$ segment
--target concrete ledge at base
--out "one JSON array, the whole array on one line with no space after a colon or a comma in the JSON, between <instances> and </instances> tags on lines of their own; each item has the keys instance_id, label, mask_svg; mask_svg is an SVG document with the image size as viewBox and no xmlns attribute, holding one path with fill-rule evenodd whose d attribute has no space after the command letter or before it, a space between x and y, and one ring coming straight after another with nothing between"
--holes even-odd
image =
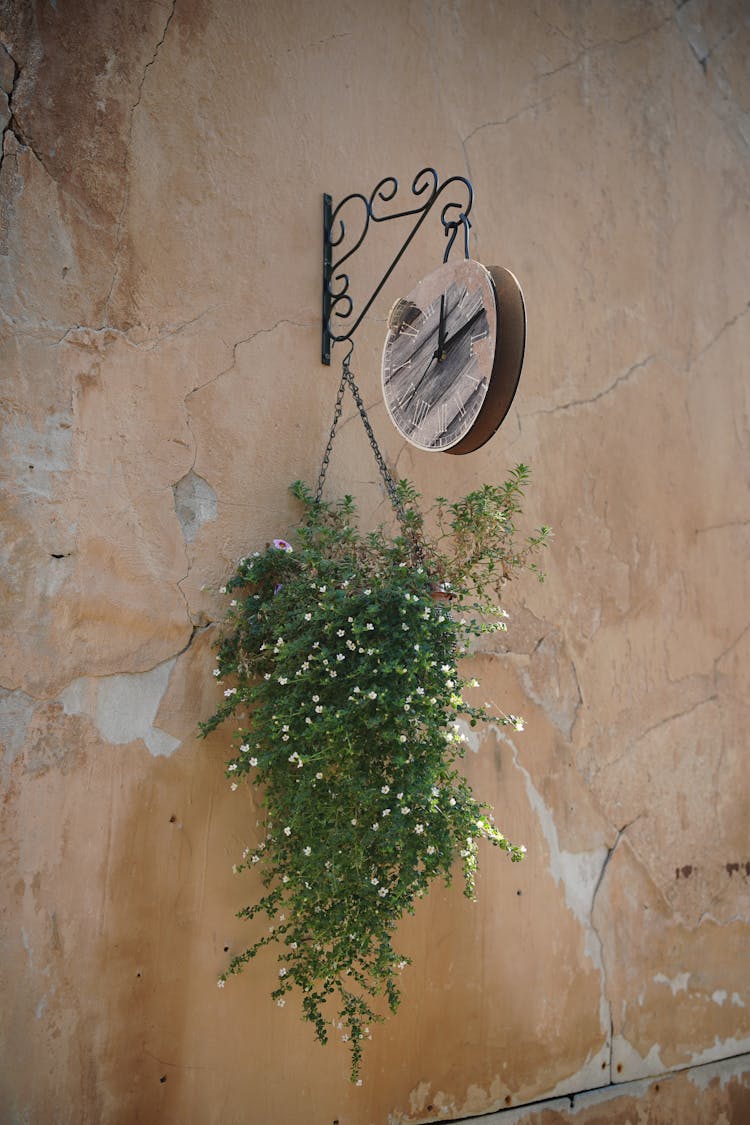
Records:
<instances>
[{"instance_id":1,"label":"concrete ledge at base","mask_svg":"<svg viewBox=\"0 0 750 1125\"><path fill-rule=\"evenodd\" d=\"M683 1125L737 1125L750 1121L750 1053L630 1082L614 1084L573 1095L543 1100L483 1115L453 1120L478 1125L565 1125L568 1121L580 1125L597 1125L604 1121L617 1125L628 1125L636 1120L633 1115L635 1109L642 1114L637 1121L651 1122L650 1106L662 1121L664 1113L669 1112L672 1120Z\"/></svg>"}]
</instances>

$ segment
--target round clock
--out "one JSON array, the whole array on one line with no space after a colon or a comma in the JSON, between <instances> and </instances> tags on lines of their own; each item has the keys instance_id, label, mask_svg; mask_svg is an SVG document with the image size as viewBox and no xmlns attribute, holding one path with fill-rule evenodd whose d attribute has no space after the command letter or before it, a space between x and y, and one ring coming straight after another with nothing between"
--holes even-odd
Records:
<instances>
[{"instance_id":1,"label":"round clock","mask_svg":"<svg viewBox=\"0 0 750 1125\"><path fill-rule=\"evenodd\" d=\"M486 267L472 259L446 263L421 280L415 288L392 307L383 355L382 380L384 400L393 424L408 441L421 450L464 455L484 445L500 426L513 400L521 373L525 343L525 311L522 293L514 274L501 267Z\"/></svg>"}]
</instances>

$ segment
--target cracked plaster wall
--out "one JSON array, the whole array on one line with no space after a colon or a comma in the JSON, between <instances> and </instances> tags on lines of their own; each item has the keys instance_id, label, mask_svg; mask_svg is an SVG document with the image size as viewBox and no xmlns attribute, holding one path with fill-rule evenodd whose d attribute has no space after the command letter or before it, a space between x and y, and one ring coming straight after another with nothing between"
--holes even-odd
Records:
<instances>
[{"instance_id":1,"label":"cracked plaster wall","mask_svg":"<svg viewBox=\"0 0 750 1125\"><path fill-rule=\"evenodd\" d=\"M4 1121L299 1122L394 1125L490 1113L489 1122L742 1121L748 1110L750 858L746 767L750 653L748 414L750 175L750 22L741 0L606 2L360 4L96 0L0 1L0 348L3 510L0 579L0 731L3 793L3 1054L0 1113ZM438 887L403 930L414 957L400 1014L375 1031L360 1090L348 1087L345 1050L319 1048L294 1014L270 1004L270 958L220 994L214 980L245 933L232 914L252 893L231 878L231 864L254 837L258 812L252 794L229 792L223 776L224 736L197 743L196 724L215 703L210 649L222 603L216 592L234 558L284 532L293 513L286 484L316 474L333 408L336 372L319 366L319 196L367 189L391 171L405 184L426 163L474 181L472 255L511 267L524 284L530 330L522 386L504 427L487 447L467 459L429 458L398 442L379 399L377 369L388 304L440 260L443 239L427 223L359 332L355 369L388 461L428 495L455 495L523 460L534 468L528 518L556 526L546 585L509 588L510 632L487 640L471 658L484 695L527 717L527 732L511 740L491 731L468 754L467 768L509 835L527 843L528 861L513 869L485 855L476 906ZM369 519L388 512L358 420L347 407L331 465L330 486L356 492ZM369 239L355 262L353 286L374 275L390 249Z\"/></svg>"}]
</instances>

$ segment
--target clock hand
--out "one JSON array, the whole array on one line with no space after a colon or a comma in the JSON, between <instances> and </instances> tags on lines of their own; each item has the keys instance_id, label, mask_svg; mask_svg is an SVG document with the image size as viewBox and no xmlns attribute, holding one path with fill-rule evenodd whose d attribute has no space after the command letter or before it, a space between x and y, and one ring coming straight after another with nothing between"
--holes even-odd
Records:
<instances>
[{"instance_id":1,"label":"clock hand","mask_svg":"<svg viewBox=\"0 0 750 1125\"><path fill-rule=\"evenodd\" d=\"M448 340L443 342L443 348L440 357L440 361L445 358L447 349L459 338L467 332L473 325L485 312L483 305L473 314L471 318L456 331Z\"/></svg>"},{"instance_id":2,"label":"clock hand","mask_svg":"<svg viewBox=\"0 0 750 1125\"><path fill-rule=\"evenodd\" d=\"M438 332L438 343L434 358L441 360L443 357L445 342L445 326L446 322L445 311L445 294L443 293L440 300L440 314Z\"/></svg>"}]
</instances>

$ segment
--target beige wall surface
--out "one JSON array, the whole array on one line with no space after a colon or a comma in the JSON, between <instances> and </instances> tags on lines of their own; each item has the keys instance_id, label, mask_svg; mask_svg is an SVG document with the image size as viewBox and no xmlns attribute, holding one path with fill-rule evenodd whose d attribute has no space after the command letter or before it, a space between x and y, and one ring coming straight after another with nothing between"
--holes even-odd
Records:
<instances>
[{"instance_id":1,"label":"beige wall surface","mask_svg":"<svg viewBox=\"0 0 750 1125\"><path fill-rule=\"evenodd\" d=\"M750 853L747 755L750 687L750 18L744 0L383 0L171 0L0 0L0 352L3 481L0 688L2 760L2 1028L0 1120L11 1123L173 1123L177 1125L396 1125L490 1114L499 1123L750 1121ZM528 303L528 345L519 396L492 442L465 459L417 452L390 426L379 392L380 353L389 305L442 260L445 239L433 214L358 331L354 366L388 463L426 494L457 496L524 460L534 471L526 515L556 528L543 586L526 576L508 588L509 631L470 660L490 697L528 720L523 735L490 730L467 754L466 770L508 834L529 848L521 866L484 852L476 905L437 885L401 933L413 957L399 1014L373 1030L359 1088L350 1085L345 1045L317 1046L297 1004L273 1005L270 955L219 992L215 980L249 935L233 913L256 892L251 874L234 879L230 867L257 831L258 793L226 784L227 732L199 742L195 726L217 703L211 649L223 603L217 591L236 558L287 532L296 515L287 484L316 477L332 414L339 371L320 365L321 193L366 192L391 173L408 203L412 176L426 164L474 183L472 256L515 271ZM354 491L369 519L385 518L388 509L360 423L348 401L329 472L329 492ZM400 238L395 222L370 236L350 271L362 297Z\"/></svg>"}]
</instances>

